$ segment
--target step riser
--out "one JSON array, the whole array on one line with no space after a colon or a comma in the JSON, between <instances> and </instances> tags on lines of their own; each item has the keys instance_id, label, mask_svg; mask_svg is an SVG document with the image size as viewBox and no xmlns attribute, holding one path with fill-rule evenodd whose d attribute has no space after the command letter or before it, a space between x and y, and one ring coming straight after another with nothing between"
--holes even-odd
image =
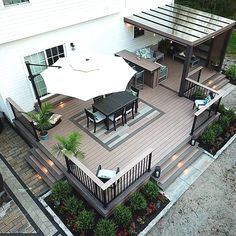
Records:
<instances>
[{"instance_id":1,"label":"step riser","mask_svg":"<svg viewBox=\"0 0 236 236\"><path fill-rule=\"evenodd\" d=\"M52 186L55 181L56 183L56 179L54 179L54 182L52 176L50 179L41 169L41 167L40 167L34 162L30 156L29 156L25 158L27 159L26 160L29 164L42 178L50 187Z\"/></svg>"},{"instance_id":2,"label":"step riser","mask_svg":"<svg viewBox=\"0 0 236 236\"><path fill-rule=\"evenodd\" d=\"M179 156L169 164L166 168L162 170L162 175L164 175L177 165L178 163L184 159L193 151L194 147L190 146L189 147L183 154Z\"/></svg>"},{"instance_id":3,"label":"step riser","mask_svg":"<svg viewBox=\"0 0 236 236\"><path fill-rule=\"evenodd\" d=\"M197 160L200 155L202 154L202 150L198 152L191 157L193 158L191 158L180 168L165 182L164 183L160 183L159 186L164 190L173 183L178 176L189 166L196 160Z\"/></svg>"},{"instance_id":4,"label":"step riser","mask_svg":"<svg viewBox=\"0 0 236 236\"><path fill-rule=\"evenodd\" d=\"M37 149L35 150L36 149L31 149L31 151L30 151L32 154L38 161L39 162L48 169L51 174L58 180L62 179L64 175L55 165L55 162L52 167L48 162L51 161L45 154L40 152L40 154Z\"/></svg>"}]
</instances>

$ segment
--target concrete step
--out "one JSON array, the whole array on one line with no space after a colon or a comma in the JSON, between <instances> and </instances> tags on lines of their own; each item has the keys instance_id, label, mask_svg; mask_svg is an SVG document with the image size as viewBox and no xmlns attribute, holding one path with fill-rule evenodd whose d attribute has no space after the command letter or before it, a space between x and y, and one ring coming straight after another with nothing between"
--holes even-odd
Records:
<instances>
[{"instance_id":1,"label":"concrete step","mask_svg":"<svg viewBox=\"0 0 236 236\"><path fill-rule=\"evenodd\" d=\"M39 149L37 148L32 148L30 151L30 152L37 160L41 165L48 169L48 170L55 179L59 180L63 178L64 176L64 174L56 165L50 158Z\"/></svg>"},{"instance_id":2,"label":"concrete step","mask_svg":"<svg viewBox=\"0 0 236 236\"><path fill-rule=\"evenodd\" d=\"M189 146L189 151L188 149L183 152L180 156L179 159L181 161L175 163L174 165L168 164L172 166L171 167L166 173L162 174L158 181L158 185L164 190L172 183L173 183L176 178L191 164L202 154L203 150L197 147L192 148L192 147Z\"/></svg>"},{"instance_id":3,"label":"concrete step","mask_svg":"<svg viewBox=\"0 0 236 236\"><path fill-rule=\"evenodd\" d=\"M33 155L30 154L26 156L26 160L32 167L43 179L50 187L57 181L51 174L48 170L47 168L42 165L41 164Z\"/></svg>"}]
</instances>

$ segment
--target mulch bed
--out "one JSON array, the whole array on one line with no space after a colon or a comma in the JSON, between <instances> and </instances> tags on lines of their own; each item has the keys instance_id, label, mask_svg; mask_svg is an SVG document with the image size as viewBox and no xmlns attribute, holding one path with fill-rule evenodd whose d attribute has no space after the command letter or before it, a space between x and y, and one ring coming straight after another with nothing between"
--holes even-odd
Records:
<instances>
[{"instance_id":1,"label":"mulch bed","mask_svg":"<svg viewBox=\"0 0 236 236\"><path fill-rule=\"evenodd\" d=\"M139 234L157 215L167 206L170 201L165 196L160 193L159 194L155 202L149 202L148 205L147 209L141 211L134 214L133 213L132 221L130 225L129 229L123 228L119 228L117 227L116 235L119 236L134 236ZM62 213L61 208L63 208L63 205L55 206L53 199L52 201L49 195L48 197L44 199L46 202L54 212L74 235L78 236L83 234L75 231L75 226L73 223L75 220L74 216L70 215L66 215ZM85 205L85 209L88 210L94 211L96 215L95 220L97 223L99 219L102 219L102 216L95 212L93 208L87 204L87 203L78 193L74 191L73 193L78 199L83 201ZM86 236L91 236L95 235L93 231L93 230L84 233L83 235ZM123 205L129 206L129 201L128 201ZM110 219L114 218L111 214Z\"/></svg>"},{"instance_id":2,"label":"mulch bed","mask_svg":"<svg viewBox=\"0 0 236 236\"><path fill-rule=\"evenodd\" d=\"M215 155L217 152L219 150L228 142L230 138L236 134L236 122L232 124L231 124L227 131L217 137L216 142L212 145L210 145L210 146L203 143L202 143L200 139L198 140L199 144L199 146L213 155Z\"/></svg>"}]
</instances>

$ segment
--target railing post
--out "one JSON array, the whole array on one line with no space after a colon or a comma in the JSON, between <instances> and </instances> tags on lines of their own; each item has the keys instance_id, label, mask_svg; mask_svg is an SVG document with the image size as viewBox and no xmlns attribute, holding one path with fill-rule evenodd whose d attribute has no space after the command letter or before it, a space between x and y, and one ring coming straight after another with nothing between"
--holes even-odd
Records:
<instances>
[{"instance_id":1,"label":"railing post","mask_svg":"<svg viewBox=\"0 0 236 236\"><path fill-rule=\"evenodd\" d=\"M215 114L217 114L219 107L219 106L221 102L221 98L222 99L221 97L218 102L215 110Z\"/></svg>"},{"instance_id":2,"label":"railing post","mask_svg":"<svg viewBox=\"0 0 236 236\"><path fill-rule=\"evenodd\" d=\"M35 126L34 126L33 122L30 122L31 125L33 129L35 137L37 142L41 141L40 140L37 133Z\"/></svg>"},{"instance_id":3,"label":"railing post","mask_svg":"<svg viewBox=\"0 0 236 236\"><path fill-rule=\"evenodd\" d=\"M67 168L67 172L70 173L71 173L70 168L69 158L65 155L64 155L66 163Z\"/></svg>"},{"instance_id":4,"label":"railing post","mask_svg":"<svg viewBox=\"0 0 236 236\"><path fill-rule=\"evenodd\" d=\"M151 170L151 164L152 154L151 152L148 156L148 172L152 171Z\"/></svg>"},{"instance_id":5,"label":"railing post","mask_svg":"<svg viewBox=\"0 0 236 236\"><path fill-rule=\"evenodd\" d=\"M103 190L102 194L103 192L103 205L105 209L107 206L106 194L106 190Z\"/></svg>"},{"instance_id":6,"label":"railing post","mask_svg":"<svg viewBox=\"0 0 236 236\"><path fill-rule=\"evenodd\" d=\"M195 116L194 119L193 124L190 135L192 135L194 131L195 126L197 118L197 116Z\"/></svg>"},{"instance_id":7,"label":"railing post","mask_svg":"<svg viewBox=\"0 0 236 236\"><path fill-rule=\"evenodd\" d=\"M202 70L200 70L198 74L197 82L199 82L200 81L201 73Z\"/></svg>"}]
</instances>

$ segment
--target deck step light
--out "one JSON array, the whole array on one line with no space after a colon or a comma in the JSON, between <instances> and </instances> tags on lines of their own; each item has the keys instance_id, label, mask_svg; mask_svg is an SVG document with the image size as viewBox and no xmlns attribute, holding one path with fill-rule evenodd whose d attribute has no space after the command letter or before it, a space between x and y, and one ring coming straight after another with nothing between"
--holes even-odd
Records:
<instances>
[{"instance_id":1,"label":"deck step light","mask_svg":"<svg viewBox=\"0 0 236 236\"><path fill-rule=\"evenodd\" d=\"M48 173L48 171L45 167L41 167L43 168L41 169L44 173Z\"/></svg>"},{"instance_id":2,"label":"deck step light","mask_svg":"<svg viewBox=\"0 0 236 236\"><path fill-rule=\"evenodd\" d=\"M184 163L180 162L177 164L178 168L180 168L184 165L182 164Z\"/></svg>"},{"instance_id":3,"label":"deck step light","mask_svg":"<svg viewBox=\"0 0 236 236\"><path fill-rule=\"evenodd\" d=\"M156 166L155 169L154 174L153 172L153 176L156 178L159 178L161 174L161 167L160 166Z\"/></svg>"},{"instance_id":4,"label":"deck step light","mask_svg":"<svg viewBox=\"0 0 236 236\"><path fill-rule=\"evenodd\" d=\"M47 161L50 166L53 166L55 164L50 160Z\"/></svg>"}]
</instances>

